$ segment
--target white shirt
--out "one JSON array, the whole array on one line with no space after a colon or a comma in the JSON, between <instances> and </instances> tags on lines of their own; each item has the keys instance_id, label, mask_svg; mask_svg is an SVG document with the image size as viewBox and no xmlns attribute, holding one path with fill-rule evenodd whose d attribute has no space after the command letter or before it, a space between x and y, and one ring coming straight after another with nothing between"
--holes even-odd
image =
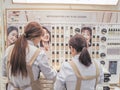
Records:
<instances>
[{"instance_id":1,"label":"white shirt","mask_svg":"<svg viewBox=\"0 0 120 90\"><path fill-rule=\"evenodd\" d=\"M61 69L57 76L56 81L54 86L54 90L65 90L65 86L67 89L68 90L75 90L76 85L76 81L77 79L75 74L72 68L68 62L64 62L61 67ZM79 55L77 55L72 58L72 59L76 65L80 72L82 76L91 76L96 75L96 69L94 64L92 64L88 67L87 67L80 63L78 59L79 57ZM94 88L96 81L96 79L92 79L94 80L82 80L81 83L81 89L79 90L95 90ZM98 79L99 83L102 82L103 82L104 78L103 72L102 69L98 63L97 63L99 68L100 74L99 78Z\"/></svg>"},{"instance_id":2,"label":"white shirt","mask_svg":"<svg viewBox=\"0 0 120 90\"><path fill-rule=\"evenodd\" d=\"M56 76L57 72L50 67L48 63L48 59L46 55L44 50L41 50L38 56L32 66L33 76L34 74L34 80L35 80L39 79L40 75L40 71L42 72L47 79L51 79L51 80L56 78ZM30 79L29 76L26 78L22 78L22 77L21 75L14 77L16 76L11 76L9 73L10 81L17 87L21 87L27 85L31 84L30 83ZM35 52L37 48L38 47L35 47L33 43L34 42L28 41L29 51L29 53L27 49L26 51L26 62L30 62L29 61ZM3 57L2 70L2 76L6 76L6 70L7 72L6 68L6 64L8 59L7 59L9 51L11 46L7 48L5 53ZM9 84L8 90L13 90L14 87L10 85ZM29 87L24 90L31 90L31 87Z\"/></svg>"}]
</instances>

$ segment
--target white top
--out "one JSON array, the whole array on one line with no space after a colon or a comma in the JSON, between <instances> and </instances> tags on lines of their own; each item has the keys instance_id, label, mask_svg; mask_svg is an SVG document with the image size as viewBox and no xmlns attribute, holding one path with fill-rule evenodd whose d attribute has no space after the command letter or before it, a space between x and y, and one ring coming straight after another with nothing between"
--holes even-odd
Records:
<instances>
[{"instance_id":1,"label":"white top","mask_svg":"<svg viewBox=\"0 0 120 90\"><path fill-rule=\"evenodd\" d=\"M61 67L61 69L57 76L56 81L54 86L54 90L64 90L66 86L67 90L75 90L77 77L76 76L72 68L68 62L64 62ZM91 76L96 75L96 68L93 62L93 64L92 64L88 67L87 67L80 63L78 59L79 57L79 55L77 55L72 58L72 59L76 65L80 72L82 76ZM79 90L95 90L94 87L95 87L96 79L96 78L92 80L82 80L81 83L81 89ZM101 67L100 64L97 63L99 68L100 74L99 78L98 79L99 83L103 82L104 78L104 75Z\"/></svg>"},{"instance_id":2,"label":"white top","mask_svg":"<svg viewBox=\"0 0 120 90\"><path fill-rule=\"evenodd\" d=\"M34 80L37 80L40 76L40 71L42 72L47 79L55 79L56 77L57 72L50 67L48 63L48 59L46 55L44 50L41 50L38 56L33 64L32 69L34 77ZM27 85L31 84L30 83L30 79L29 77L25 78L21 78L23 77L20 75L15 77L10 75L9 73L10 81L17 87L21 87ZM26 62L30 62L29 61L35 52L37 48L38 47L35 47L33 43L30 41L28 41L29 51L29 53L27 49L26 51L27 54L26 58ZM7 59L9 51L11 46L7 48L5 53L3 57L2 68L2 75L5 76L6 76L6 70L7 72L6 68L6 64L8 59ZM8 90L13 90L13 86L9 85ZM24 90L31 90L31 87L29 87Z\"/></svg>"}]
</instances>

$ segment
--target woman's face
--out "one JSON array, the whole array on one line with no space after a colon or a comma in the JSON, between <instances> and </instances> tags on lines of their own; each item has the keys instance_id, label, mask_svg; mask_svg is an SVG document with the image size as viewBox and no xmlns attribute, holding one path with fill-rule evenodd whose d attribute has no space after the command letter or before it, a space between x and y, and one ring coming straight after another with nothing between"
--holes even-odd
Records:
<instances>
[{"instance_id":1,"label":"woman's face","mask_svg":"<svg viewBox=\"0 0 120 90\"><path fill-rule=\"evenodd\" d=\"M17 40L18 36L18 32L15 30L14 30L10 32L8 36L8 43L9 45L13 43Z\"/></svg>"},{"instance_id":2,"label":"woman's face","mask_svg":"<svg viewBox=\"0 0 120 90\"><path fill-rule=\"evenodd\" d=\"M83 30L81 33L86 39L87 42L89 45L91 37L90 32L89 30Z\"/></svg>"},{"instance_id":3,"label":"woman's face","mask_svg":"<svg viewBox=\"0 0 120 90\"><path fill-rule=\"evenodd\" d=\"M44 29L43 28L44 34L42 38L43 41L50 41L50 36L48 32Z\"/></svg>"}]
</instances>

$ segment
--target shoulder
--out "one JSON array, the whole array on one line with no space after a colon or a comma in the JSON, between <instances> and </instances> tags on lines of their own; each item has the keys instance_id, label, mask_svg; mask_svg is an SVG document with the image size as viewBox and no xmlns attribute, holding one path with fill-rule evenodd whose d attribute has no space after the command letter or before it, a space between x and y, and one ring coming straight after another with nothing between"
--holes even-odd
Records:
<instances>
[{"instance_id":1,"label":"shoulder","mask_svg":"<svg viewBox=\"0 0 120 90\"><path fill-rule=\"evenodd\" d=\"M65 62L65 60L62 64L62 67L67 68L69 68L70 65L69 62Z\"/></svg>"},{"instance_id":2,"label":"shoulder","mask_svg":"<svg viewBox=\"0 0 120 90\"><path fill-rule=\"evenodd\" d=\"M44 52L46 51L40 48L38 48L32 45L29 45L29 49L33 52L34 52L39 49L40 51L39 55L44 54L45 56L46 53Z\"/></svg>"},{"instance_id":3,"label":"shoulder","mask_svg":"<svg viewBox=\"0 0 120 90\"><path fill-rule=\"evenodd\" d=\"M40 50L40 52L38 52L34 63L36 65L40 65L38 64L44 61L45 61L46 57L45 51L32 45L29 45L28 49L27 53L28 51L27 56L28 60L30 60L30 58L34 55L37 50Z\"/></svg>"},{"instance_id":4,"label":"shoulder","mask_svg":"<svg viewBox=\"0 0 120 90\"><path fill-rule=\"evenodd\" d=\"M45 51L32 45L28 45L27 53L28 57L30 54L31 56L34 55L37 50L41 50L40 51L38 55L38 57L42 55L45 55Z\"/></svg>"},{"instance_id":5,"label":"shoulder","mask_svg":"<svg viewBox=\"0 0 120 90\"><path fill-rule=\"evenodd\" d=\"M8 46L2 56L3 61L2 59L3 64L4 63L7 63L9 52L10 54L10 49L11 51L14 46L15 45L9 45L11 46Z\"/></svg>"},{"instance_id":6,"label":"shoulder","mask_svg":"<svg viewBox=\"0 0 120 90\"><path fill-rule=\"evenodd\" d=\"M64 77L64 80L68 81L66 80L71 80L71 77L72 79L75 75L73 70L69 63L70 62L63 62L61 66L60 72L58 74L59 78L62 77Z\"/></svg>"},{"instance_id":7,"label":"shoulder","mask_svg":"<svg viewBox=\"0 0 120 90\"><path fill-rule=\"evenodd\" d=\"M13 46L15 45L12 45L8 46L6 50L11 50L9 49L15 47Z\"/></svg>"},{"instance_id":8,"label":"shoulder","mask_svg":"<svg viewBox=\"0 0 120 90\"><path fill-rule=\"evenodd\" d=\"M100 71L103 70L102 66L100 62L100 60L93 60L95 61L92 60L93 63L94 61L94 65L96 63Z\"/></svg>"},{"instance_id":9,"label":"shoulder","mask_svg":"<svg viewBox=\"0 0 120 90\"><path fill-rule=\"evenodd\" d=\"M61 69L66 71L67 74L67 71L71 71L72 69L72 68L69 63L70 62L63 62L61 66Z\"/></svg>"},{"instance_id":10,"label":"shoulder","mask_svg":"<svg viewBox=\"0 0 120 90\"><path fill-rule=\"evenodd\" d=\"M92 62L96 63L98 66L102 66L101 65L99 60L92 60Z\"/></svg>"},{"instance_id":11,"label":"shoulder","mask_svg":"<svg viewBox=\"0 0 120 90\"><path fill-rule=\"evenodd\" d=\"M34 50L34 51L38 49L38 48L34 46L29 44L28 46L30 50Z\"/></svg>"},{"instance_id":12,"label":"shoulder","mask_svg":"<svg viewBox=\"0 0 120 90\"><path fill-rule=\"evenodd\" d=\"M15 45L11 45L7 47L5 51L5 54L8 54L10 51L14 46Z\"/></svg>"}]
</instances>

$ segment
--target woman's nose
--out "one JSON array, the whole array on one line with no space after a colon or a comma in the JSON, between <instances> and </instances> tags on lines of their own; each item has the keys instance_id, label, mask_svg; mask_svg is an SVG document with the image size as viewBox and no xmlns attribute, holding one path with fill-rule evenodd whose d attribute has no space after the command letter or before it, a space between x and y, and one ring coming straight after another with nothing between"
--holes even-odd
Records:
<instances>
[{"instance_id":1,"label":"woman's nose","mask_svg":"<svg viewBox=\"0 0 120 90\"><path fill-rule=\"evenodd\" d=\"M14 42L16 39L15 35L13 38Z\"/></svg>"},{"instance_id":2,"label":"woman's nose","mask_svg":"<svg viewBox=\"0 0 120 90\"><path fill-rule=\"evenodd\" d=\"M84 35L85 38L87 38L87 35Z\"/></svg>"}]
</instances>

